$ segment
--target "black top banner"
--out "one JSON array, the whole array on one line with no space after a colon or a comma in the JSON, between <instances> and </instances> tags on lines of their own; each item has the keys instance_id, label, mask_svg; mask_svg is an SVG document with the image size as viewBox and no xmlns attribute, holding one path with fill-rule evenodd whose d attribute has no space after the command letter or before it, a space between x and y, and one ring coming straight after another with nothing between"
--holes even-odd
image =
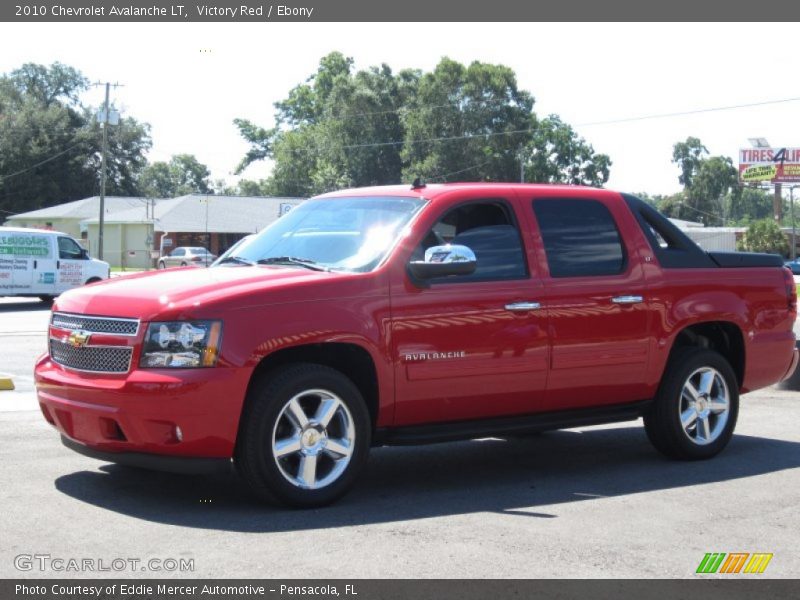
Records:
<instances>
[{"instance_id":1,"label":"black top banner","mask_svg":"<svg viewBox=\"0 0 800 600\"><path fill-rule=\"evenodd\" d=\"M800 1L781 1L770 4L769 11L750 0L572 0L568 2L555 2L551 0L402 0L309 0L277 2L248 0L240 2L213 0L198 2L159 0L19 0L0 3L0 21L19 22L311 22L452 22L645 21L800 21Z\"/></svg>"}]
</instances>

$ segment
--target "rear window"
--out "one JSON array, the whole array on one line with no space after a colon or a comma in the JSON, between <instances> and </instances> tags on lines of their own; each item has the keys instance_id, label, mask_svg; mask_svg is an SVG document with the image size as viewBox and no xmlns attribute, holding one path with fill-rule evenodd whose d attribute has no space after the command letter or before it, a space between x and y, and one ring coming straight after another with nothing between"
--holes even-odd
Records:
<instances>
[{"instance_id":1,"label":"rear window","mask_svg":"<svg viewBox=\"0 0 800 600\"><path fill-rule=\"evenodd\" d=\"M538 199L533 202L533 208L539 225L551 277L608 276L622 273L626 266L626 256L617 226L608 208L599 201L587 199L560 199Z\"/></svg>"}]
</instances>

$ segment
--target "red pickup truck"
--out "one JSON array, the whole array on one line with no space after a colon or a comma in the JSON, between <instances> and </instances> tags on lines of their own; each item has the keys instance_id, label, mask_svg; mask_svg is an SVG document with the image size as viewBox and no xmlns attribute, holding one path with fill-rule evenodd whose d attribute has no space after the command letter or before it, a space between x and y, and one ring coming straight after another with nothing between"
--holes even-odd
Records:
<instances>
[{"instance_id":1,"label":"red pickup truck","mask_svg":"<svg viewBox=\"0 0 800 600\"><path fill-rule=\"evenodd\" d=\"M632 196L594 188L514 184L445 184L365 188L338 192L308 200L206 270L182 269L134 275L67 292L54 303L48 349L34 370L43 417L58 429L66 446L83 454L123 464L192 472L235 466L257 495L301 507L330 503L351 488L373 445L419 443L517 434L643 418L647 435L660 452L678 459L706 459L723 450L734 432L740 395L790 377L799 359L792 328L798 308L794 279L777 255L705 253L653 208Z\"/></svg>"}]
</instances>

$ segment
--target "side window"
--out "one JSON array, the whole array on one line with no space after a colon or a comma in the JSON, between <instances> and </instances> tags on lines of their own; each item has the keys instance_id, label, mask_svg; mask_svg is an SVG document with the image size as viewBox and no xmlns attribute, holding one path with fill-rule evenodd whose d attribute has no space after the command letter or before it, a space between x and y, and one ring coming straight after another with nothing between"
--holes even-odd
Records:
<instances>
[{"instance_id":1,"label":"side window","mask_svg":"<svg viewBox=\"0 0 800 600\"><path fill-rule=\"evenodd\" d=\"M170 255L170 256L175 257L180 257L184 256L185 250L182 248L176 248Z\"/></svg>"},{"instance_id":2,"label":"side window","mask_svg":"<svg viewBox=\"0 0 800 600\"><path fill-rule=\"evenodd\" d=\"M72 239L64 237L58 237L59 257L61 259L82 259L83 255L81 247Z\"/></svg>"},{"instance_id":3,"label":"side window","mask_svg":"<svg viewBox=\"0 0 800 600\"><path fill-rule=\"evenodd\" d=\"M596 200L570 199L537 199L532 203L543 241L551 277L568 277L613 275L622 273L626 266L626 256L615 221L606 206Z\"/></svg>"},{"instance_id":4,"label":"side window","mask_svg":"<svg viewBox=\"0 0 800 600\"><path fill-rule=\"evenodd\" d=\"M477 260L477 268L473 274L434 279L431 283L484 281L489 280L519 279L527 277L527 268L520 234L510 206L505 201L499 200L471 201L448 211L432 228L412 255L412 260L423 260L426 249L432 246L450 244L467 246L475 253Z\"/></svg>"}]
</instances>

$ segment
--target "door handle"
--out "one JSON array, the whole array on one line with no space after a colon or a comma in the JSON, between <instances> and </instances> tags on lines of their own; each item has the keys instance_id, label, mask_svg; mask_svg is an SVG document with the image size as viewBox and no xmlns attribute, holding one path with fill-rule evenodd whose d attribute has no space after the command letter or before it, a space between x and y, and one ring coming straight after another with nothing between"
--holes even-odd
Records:
<instances>
[{"instance_id":1,"label":"door handle","mask_svg":"<svg viewBox=\"0 0 800 600\"><path fill-rule=\"evenodd\" d=\"M36 260L34 260L33 264L33 268L36 269L37 269L38 261Z\"/></svg>"},{"instance_id":2,"label":"door handle","mask_svg":"<svg viewBox=\"0 0 800 600\"><path fill-rule=\"evenodd\" d=\"M624 295L612 298L612 302L616 304L634 304L643 302L643 297L638 295Z\"/></svg>"},{"instance_id":3,"label":"door handle","mask_svg":"<svg viewBox=\"0 0 800 600\"><path fill-rule=\"evenodd\" d=\"M541 304L537 302L518 302L516 303L506 304L505 307L506 310L514 312L525 312L537 310L541 309Z\"/></svg>"}]
</instances>

